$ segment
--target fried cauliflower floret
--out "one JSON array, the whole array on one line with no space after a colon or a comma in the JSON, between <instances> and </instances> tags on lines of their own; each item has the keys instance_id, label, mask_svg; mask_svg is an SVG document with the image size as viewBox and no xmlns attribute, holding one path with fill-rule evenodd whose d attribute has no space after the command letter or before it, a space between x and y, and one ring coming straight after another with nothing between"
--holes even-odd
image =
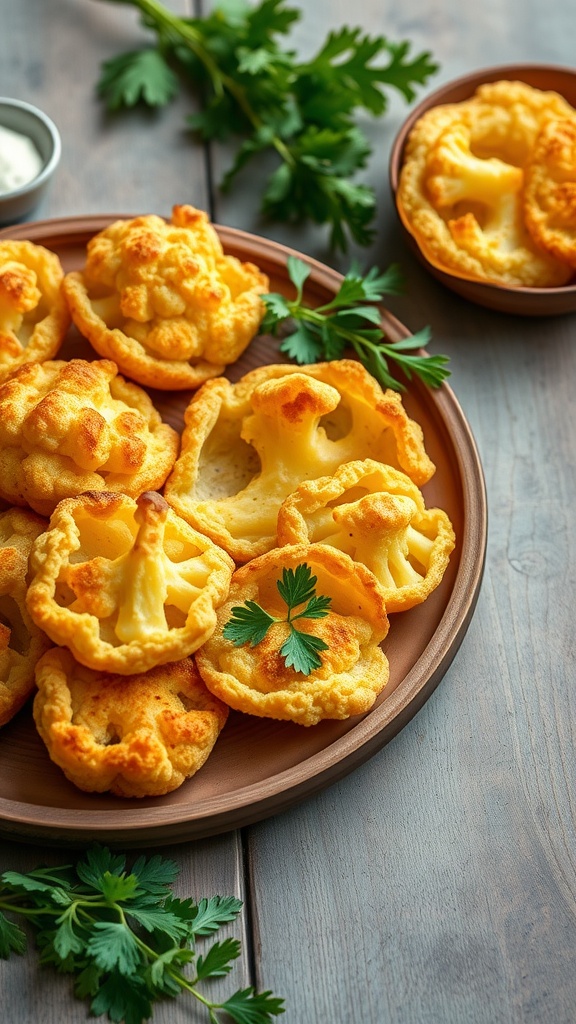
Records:
<instances>
[{"instance_id":1,"label":"fried cauliflower floret","mask_svg":"<svg viewBox=\"0 0 576 1024\"><path fill-rule=\"evenodd\" d=\"M526 167L526 183L524 195L524 213L527 226L534 240L554 257L563 261L576 270L576 117L550 122L542 129Z\"/></svg>"},{"instance_id":2,"label":"fried cauliflower floret","mask_svg":"<svg viewBox=\"0 0 576 1024\"><path fill-rule=\"evenodd\" d=\"M29 506L41 515L49 516L61 499L87 491L119 491L135 496L147 489L156 489L162 485L174 463L179 447L178 434L160 418L149 397L142 389L118 375L116 365L108 360L87 361L74 359L69 362L53 361L25 366L0 387L0 496L12 504Z\"/></svg>"},{"instance_id":3,"label":"fried cauliflower floret","mask_svg":"<svg viewBox=\"0 0 576 1024\"><path fill-rule=\"evenodd\" d=\"M388 613L406 610L423 602L442 580L455 544L454 532L447 514L441 509L426 509L423 495L405 474L371 460L346 463L331 476L303 483L285 500L278 514L277 531L279 545L320 543L334 546L365 566L374 574L380 585Z\"/></svg>"},{"instance_id":4,"label":"fried cauliflower floret","mask_svg":"<svg viewBox=\"0 0 576 1024\"><path fill-rule=\"evenodd\" d=\"M45 248L28 241L7 240L0 242L0 383L7 379L23 364L52 359L59 349L70 323L70 314L62 291L63 269L56 254Z\"/></svg>"},{"instance_id":5,"label":"fried cauliflower floret","mask_svg":"<svg viewBox=\"0 0 576 1024\"><path fill-rule=\"evenodd\" d=\"M27 587L26 578L30 550L34 541L45 530L46 522L29 511L20 509L11 509L0 513L0 726L5 725L20 709L34 690L34 673L36 662L50 645L49 639L33 622L26 608L25 600Z\"/></svg>"},{"instance_id":6,"label":"fried cauliflower floret","mask_svg":"<svg viewBox=\"0 0 576 1024\"><path fill-rule=\"evenodd\" d=\"M196 654L196 664L209 690L234 709L261 717L289 720L305 726L316 725L321 719L344 719L370 710L389 679L389 665L380 645L388 631L388 622L382 598L373 575L339 551L324 545L296 545L273 550L250 562L235 572L227 602L219 609L217 629L212 637ZM321 638L329 647L321 652L321 665L306 676L287 666L279 650L287 638L289 627L285 622L274 623L261 641L254 646L244 645L237 647L222 634L234 608L248 601L255 601L271 615L283 619L287 613L276 586L284 568L294 569L305 562L317 578L316 594L332 598L328 616L320 619L299 619L297 628Z\"/></svg>"},{"instance_id":7,"label":"fried cauliflower floret","mask_svg":"<svg viewBox=\"0 0 576 1024\"><path fill-rule=\"evenodd\" d=\"M228 715L228 708L207 690L190 658L171 663L131 677L99 673L78 664L67 649L52 649L40 661L36 669L37 692L33 707L36 726L53 762L61 768L68 779L80 789L89 792L109 791L121 797L156 797L173 791L202 767L211 752Z\"/></svg>"},{"instance_id":8,"label":"fried cauliflower floret","mask_svg":"<svg viewBox=\"0 0 576 1024\"><path fill-rule=\"evenodd\" d=\"M479 156L499 155L507 162L523 168L533 148L540 130L549 120L569 116L575 112L567 101L555 91L538 89L521 81L501 80L480 85L473 96L473 121L475 144Z\"/></svg>"},{"instance_id":9,"label":"fried cauliflower floret","mask_svg":"<svg viewBox=\"0 0 576 1024\"><path fill-rule=\"evenodd\" d=\"M461 276L515 286L542 287L563 285L570 279L570 269L535 243L525 224L523 209L524 166L540 128L561 109L571 109L558 94L541 92L519 82L499 82L480 87L471 100L432 108L418 120L408 140L397 195L400 216L428 260L438 267Z\"/></svg>"},{"instance_id":10,"label":"fried cauliflower floret","mask_svg":"<svg viewBox=\"0 0 576 1024\"><path fill-rule=\"evenodd\" d=\"M261 295L268 291L268 279L255 265L224 253L218 236L205 213L190 206L174 206L171 223L153 214L114 222L88 242L85 269L65 276L64 288L74 323L100 355L113 359L123 373L142 384L162 389L194 389L206 380L222 373L227 365L236 361L257 332L264 310Z\"/></svg>"},{"instance_id":11,"label":"fried cauliflower floret","mask_svg":"<svg viewBox=\"0 0 576 1024\"><path fill-rule=\"evenodd\" d=\"M226 554L174 514L160 494L147 491L136 499L108 492L92 492L62 501L52 515L48 529L36 541L30 557L31 578L26 603L32 619L57 644L67 646L79 662L90 668L126 675L143 672L157 665L187 657L211 635L216 623L216 609L226 597L234 565Z\"/></svg>"},{"instance_id":12,"label":"fried cauliflower floret","mask_svg":"<svg viewBox=\"0 0 576 1024\"><path fill-rule=\"evenodd\" d=\"M186 410L181 454L165 486L165 497L180 515L229 552L236 562L244 562L276 546L276 519L281 503L302 481L333 473L343 462L367 456L398 466L421 483L428 480L435 468L425 452L421 427L408 417L397 392L383 390L357 361L343 360L300 367L277 363L250 372L234 385L223 379L205 383Z\"/></svg>"}]
</instances>

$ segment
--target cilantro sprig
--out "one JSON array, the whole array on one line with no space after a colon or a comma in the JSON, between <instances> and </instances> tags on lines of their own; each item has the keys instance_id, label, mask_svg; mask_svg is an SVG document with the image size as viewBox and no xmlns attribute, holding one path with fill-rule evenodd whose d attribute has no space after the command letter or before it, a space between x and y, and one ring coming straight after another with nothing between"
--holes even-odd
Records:
<instances>
[{"instance_id":1,"label":"cilantro sprig","mask_svg":"<svg viewBox=\"0 0 576 1024\"><path fill-rule=\"evenodd\" d=\"M327 616L332 597L315 595L317 578L305 562L293 569L284 567L281 579L277 581L277 589L287 608L287 615L283 618L274 617L254 601L248 600L242 605L233 607L231 617L224 627L222 635L237 647L248 643L253 647L262 641L273 623L286 622L289 626L289 635L280 648L286 667L306 675L322 664L319 652L329 649L328 644L321 638L298 629L294 623L302 619L319 619Z\"/></svg>"},{"instance_id":2,"label":"cilantro sprig","mask_svg":"<svg viewBox=\"0 0 576 1024\"><path fill-rule=\"evenodd\" d=\"M144 25L156 35L155 44L122 54L104 63L97 90L112 111L141 102L155 107L167 104L177 92L181 78L196 88L203 109L187 121L205 142L237 137L240 142L232 164L220 184L228 189L238 173L251 161L268 151L276 156L276 165L266 183L261 208L270 219L293 222L308 220L330 227L331 247L345 250L350 237L361 246L371 243L376 199L373 189L354 180L371 156L371 144L356 122L357 111L379 118L387 111L387 89L396 89L408 103L414 99L417 86L424 85L438 68L427 51L412 57L409 42L393 43L384 36L368 36L359 28L344 27L330 32L311 61L299 62L296 52L279 44L302 14L283 0L262 0L253 6L242 0L221 0L207 17L181 18L157 0L114 0L138 8Z\"/></svg>"},{"instance_id":3,"label":"cilantro sprig","mask_svg":"<svg viewBox=\"0 0 576 1024\"><path fill-rule=\"evenodd\" d=\"M303 302L303 287L311 271L310 266L297 257L289 256L286 263L289 277L295 288L295 296L291 300L279 293L269 293L262 296L266 311L260 331L277 336L281 325L292 324L292 330L284 336L280 346L281 351L300 364L312 363L322 359L332 360L341 358L348 347L353 349L362 363L382 385L400 391L406 386L395 378L389 370L389 360L396 361L410 381L414 374L431 387L438 387L450 373L447 367L449 356L423 353L413 354L427 344L431 335L427 327L414 334L393 343L387 343L381 326L382 314L377 305L386 294L397 294L401 289L401 276L395 264L382 274L374 267L363 277L354 266L347 274L334 297L323 305L313 308Z\"/></svg>"},{"instance_id":4,"label":"cilantro sprig","mask_svg":"<svg viewBox=\"0 0 576 1024\"><path fill-rule=\"evenodd\" d=\"M125 857L95 845L75 866L39 868L28 873L5 871L0 880L0 957L7 959L12 952L24 954L27 947L27 935L12 917L24 917L34 929L42 965L53 965L58 971L75 974L75 996L89 1000L93 1016L107 1014L110 1021L140 1024L151 1017L154 1002L189 992L205 1007L209 1024L232 1020L239 1024L266 1024L284 1011L283 1002L269 991L257 993L252 986L236 991L225 1002L215 1003L198 986L202 981L227 975L240 952L240 941L229 937L217 941L201 953L196 950L197 940L212 936L224 925L237 919L243 903L236 898L215 896L196 902L174 896L171 886L179 872L175 863L160 856L139 857L127 873Z\"/></svg>"}]
</instances>

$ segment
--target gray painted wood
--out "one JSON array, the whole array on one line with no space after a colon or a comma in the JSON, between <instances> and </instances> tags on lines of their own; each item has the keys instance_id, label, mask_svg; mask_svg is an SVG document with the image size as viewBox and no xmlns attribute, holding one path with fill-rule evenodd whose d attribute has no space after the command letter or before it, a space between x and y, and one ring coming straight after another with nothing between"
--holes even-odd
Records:
<instances>
[{"instance_id":1,"label":"gray painted wood","mask_svg":"<svg viewBox=\"0 0 576 1024\"><path fill-rule=\"evenodd\" d=\"M369 172L380 198L380 232L370 256L381 266L399 260L407 278L407 294L388 305L412 330L431 324L434 350L452 356L453 386L473 429L485 467L489 506L489 543L485 580L476 613L456 660L430 701L387 748L336 786L298 808L251 830L249 847L253 910L261 944L260 973L266 984L289 995L286 1024L324 1020L336 1024L573 1024L576 1014L574 962L576 898L574 632L576 421L573 383L576 378L576 316L528 321L472 306L430 279L403 244L389 198L386 169L390 144L404 114L403 104L394 103L388 120L376 129L377 150ZM415 52L428 46L442 66L433 87L478 66L534 60L574 66L571 4L487 3L481 9L452 0L396 5L366 0L354 8L339 2L306 4L306 25L316 42L328 25L358 23L393 40L411 38Z\"/></svg>"},{"instance_id":2,"label":"gray painted wood","mask_svg":"<svg viewBox=\"0 0 576 1024\"><path fill-rule=\"evenodd\" d=\"M247 866L257 983L287 998L286 1024L549 1024L572 1024L576 1017L575 945L576 843L574 820L574 623L576 440L573 382L576 378L576 317L528 321L473 307L432 281L409 253L400 236L388 194L387 163L391 140L409 108L396 97L384 122L368 126L376 148L366 177L378 188L378 236L363 262L401 262L407 279L407 295L390 301L390 309L413 330L430 323L436 350L452 356L453 385L476 436L485 469L490 513L488 561L478 609L455 661L433 697L395 740L365 765L315 799L247 830L248 861L242 865L240 837L235 834L169 851L182 866L182 889L243 893L242 870ZM64 133L65 151L61 173L38 216L137 210L167 213L173 201L208 205L204 154L181 135L182 120L192 101L187 96L157 117L136 112L111 120L104 116L92 93L99 62L141 38L131 10L72 0L0 0L0 92L37 102L54 115ZM430 88L478 66L532 60L574 65L573 2L486 1L481 8L454 0L412 0L408 5L362 0L351 8L340 0L305 0L294 41L303 54L313 52L329 29L347 22L432 51L442 67ZM84 1009L71 999L67 980L38 972L33 957L0 965L4 1018L21 1023L84 1020ZM318 257L326 257L324 234L261 224L256 212L256 177L248 177L226 198L216 195L215 217L224 223L269 235ZM3 843L0 866L30 866L53 854L37 847ZM175 1024L196 1019L187 1004L161 1008L155 1019ZM212 146L210 163L216 180L227 164L225 149ZM238 985L251 974L247 955L239 965Z\"/></svg>"}]
</instances>

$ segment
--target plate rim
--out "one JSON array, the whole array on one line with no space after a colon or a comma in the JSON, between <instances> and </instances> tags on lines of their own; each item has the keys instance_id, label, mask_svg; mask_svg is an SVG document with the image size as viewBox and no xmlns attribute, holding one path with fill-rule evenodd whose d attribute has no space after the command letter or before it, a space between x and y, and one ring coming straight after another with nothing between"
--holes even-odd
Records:
<instances>
[{"instance_id":1,"label":"plate rim","mask_svg":"<svg viewBox=\"0 0 576 1024\"><path fill-rule=\"evenodd\" d=\"M386 700L363 716L349 731L302 761L261 781L206 798L197 804L93 810L61 808L48 805L50 821L43 820L44 805L0 797L0 832L6 839L41 839L59 846L76 845L96 836L98 840L131 847L182 842L206 838L243 827L285 810L331 785L372 757L410 721L434 691L454 659L470 624L479 596L486 558L488 515L485 478L475 438L453 390L447 382L432 391L415 378L410 385L432 397L443 424L449 432L460 475L464 508L460 558L452 589L443 614L419 658ZM0 230L0 239L31 236L37 244L75 244L117 219L133 218L139 214L88 214L25 222ZM272 239L215 222L214 226L224 243L262 250L277 264L291 254L308 262L312 276L321 287L334 290L344 275L316 259ZM383 322L400 338L412 333L382 305ZM161 813L162 821L153 820Z\"/></svg>"}]
</instances>

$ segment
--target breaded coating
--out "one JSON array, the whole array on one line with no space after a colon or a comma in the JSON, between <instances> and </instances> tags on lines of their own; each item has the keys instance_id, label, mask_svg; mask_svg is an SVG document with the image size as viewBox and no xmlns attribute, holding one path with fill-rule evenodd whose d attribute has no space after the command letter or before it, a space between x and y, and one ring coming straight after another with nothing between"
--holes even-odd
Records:
<instances>
[{"instance_id":1,"label":"breaded coating","mask_svg":"<svg viewBox=\"0 0 576 1024\"><path fill-rule=\"evenodd\" d=\"M79 665L67 650L54 648L41 659L36 670L37 693L33 707L36 726L53 762L61 768L68 779L80 789L89 792L109 791L121 797L155 797L171 792L196 773L206 761L228 717L228 708L207 690L190 658L171 663L131 677L98 673Z\"/></svg>"},{"instance_id":2,"label":"breaded coating","mask_svg":"<svg viewBox=\"0 0 576 1024\"><path fill-rule=\"evenodd\" d=\"M153 214L114 222L88 242L85 270L66 274L64 289L74 323L100 355L113 359L126 375L139 383L161 389L190 389L223 372L227 365L236 361L257 332L265 310L260 296L269 290L268 278L253 264L224 253L219 237L204 212L187 205L173 207L171 223Z\"/></svg>"},{"instance_id":3,"label":"breaded coating","mask_svg":"<svg viewBox=\"0 0 576 1024\"><path fill-rule=\"evenodd\" d=\"M33 622L27 610L25 602L27 586L26 579L29 555L33 542L45 530L46 522L27 510L19 509L10 509L0 513L0 726L5 725L20 709L34 690L34 673L36 662L51 645L49 639Z\"/></svg>"},{"instance_id":4,"label":"breaded coating","mask_svg":"<svg viewBox=\"0 0 576 1024\"><path fill-rule=\"evenodd\" d=\"M383 391L373 377L355 360L342 360L299 367L275 363L250 372L233 385L224 379L207 382L192 400L186 412L181 454L165 486L165 497L182 517L212 538L240 563L276 547L276 518L283 500L304 480L332 474L342 463L368 456L401 468L420 484L430 479L435 467L426 454L421 427L408 417L397 392Z\"/></svg>"},{"instance_id":5,"label":"breaded coating","mask_svg":"<svg viewBox=\"0 0 576 1024\"><path fill-rule=\"evenodd\" d=\"M0 383L7 379L22 365L29 362L41 362L54 357L59 349L70 323L70 316L62 288L64 273L58 256L50 250L28 241L7 240L0 242Z\"/></svg>"},{"instance_id":6,"label":"breaded coating","mask_svg":"<svg viewBox=\"0 0 576 1024\"><path fill-rule=\"evenodd\" d=\"M48 518L60 500L87 491L116 491L135 496L145 490L160 488L172 467L178 451L178 433L162 421L150 398L142 389L118 375L116 365L110 360L89 361L74 359L69 362L57 361L26 365L0 387L0 496L11 504L30 507Z\"/></svg>"},{"instance_id":7,"label":"breaded coating","mask_svg":"<svg viewBox=\"0 0 576 1024\"><path fill-rule=\"evenodd\" d=\"M554 257L563 261L576 270L576 117L548 122L539 135L532 153L527 162L524 198L524 213L527 226L534 240Z\"/></svg>"},{"instance_id":8,"label":"breaded coating","mask_svg":"<svg viewBox=\"0 0 576 1024\"><path fill-rule=\"evenodd\" d=\"M136 499L108 492L91 492L62 501L53 513L48 529L35 542L30 559L31 578L26 603L33 621L57 643L68 647L79 662L90 668L126 675L144 672L154 666L187 657L211 635L216 623L216 609L226 597L234 564L222 550L175 515L161 495L147 491Z\"/></svg>"},{"instance_id":9,"label":"breaded coating","mask_svg":"<svg viewBox=\"0 0 576 1024\"><path fill-rule=\"evenodd\" d=\"M473 96L473 122L478 155L483 156L499 155L508 163L523 167L533 148L540 130L549 120L568 116L575 111L559 93L549 90L541 90L521 81L501 80L480 85Z\"/></svg>"},{"instance_id":10,"label":"breaded coating","mask_svg":"<svg viewBox=\"0 0 576 1024\"><path fill-rule=\"evenodd\" d=\"M426 509L423 495L404 473L369 459L344 464L332 476L302 483L284 502L279 511L277 529L279 545L320 543L332 545L367 567L375 576L381 586L387 613L403 611L423 602L441 582L455 544L453 527L446 512L438 508Z\"/></svg>"},{"instance_id":11,"label":"breaded coating","mask_svg":"<svg viewBox=\"0 0 576 1024\"><path fill-rule=\"evenodd\" d=\"M541 127L561 112L573 109L556 93L542 92L520 82L502 81L481 86L471 100L431 108L417 122L408 139L397 195L399 214L427 259L440 268L464 277L514 286L543 287L564 285L571 276L570 268L543 249L532 237L525 224L522 198L526 163Z\"/></svg>"},{"instance_id":12,"label":"breaded coating","mask_svg":"<svg viewBox=\"0 0 576 1024\"><path fill-rule=\"evenodd\" d=\"M334 548L319 544L288 546L270 551L237 570L233 577L229 598L219 611L217 628L213 636L196 654L196 664L208 688L232 708L257 716L291 721L304 726L316 725L321 719L344 719L368 711L388 682L390 666L379 644L388 633L388 622L382 596L373 575L365 568ZM285 665L280 649L288 635L289 626L283 622L273 624L258 645L237 647L222 634L235 606L254 600L271 615L284 619L287 609L279 596L276 584L284 568L294 569L305 562L317 578L316 594L332 598L329 614L322 619L299 619L297 628L322 638L329 646L321 654L322 665L306 676Z\"/></svg>"}]
</instances>

